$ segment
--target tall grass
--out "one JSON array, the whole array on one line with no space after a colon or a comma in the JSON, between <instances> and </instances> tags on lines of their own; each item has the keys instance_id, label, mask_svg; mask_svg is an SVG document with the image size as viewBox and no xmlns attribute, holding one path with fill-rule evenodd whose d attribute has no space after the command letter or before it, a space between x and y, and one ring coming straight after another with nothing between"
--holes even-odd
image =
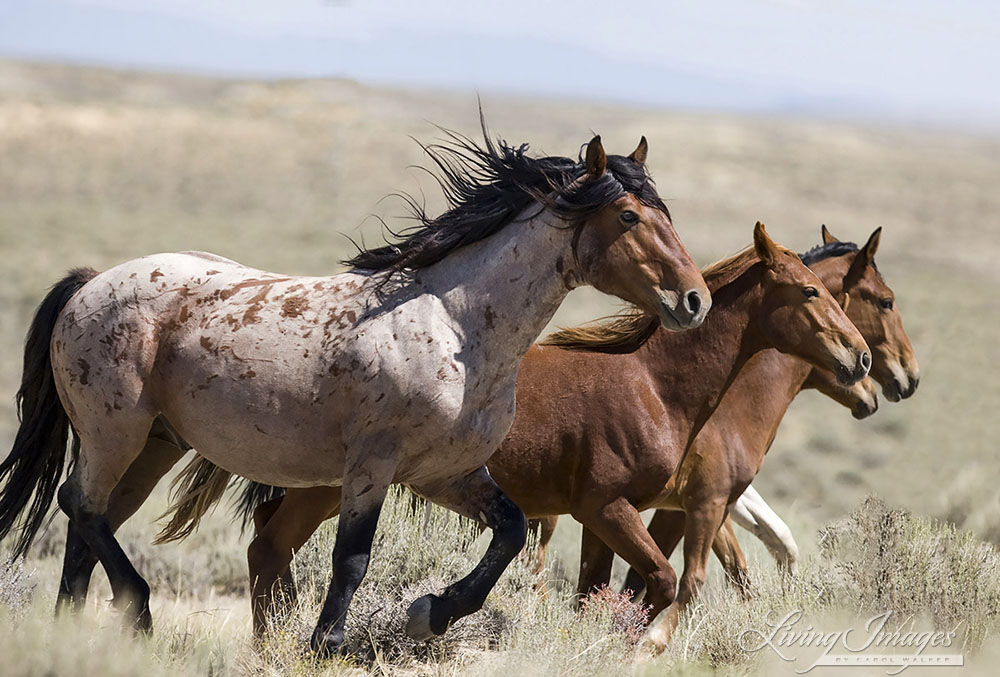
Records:
<instances>
[{"instance_id":1,"label":"tall grass","mask_svg":"<svg viewBox=\"0 0 1000 677\"><path fill-rule=\"evenodd\" d=\"M748 629L766 629L795 610L802 613L803 624L825 633L847 627L863 628L865 622L876 615L891 612L889 628L906 624L920 631L957 629L958 641L951 651L977 652L990 637L995 642L1000 630L1000 555L996 547L950 525L890 507L877 497L869 497L852 514L818 531L818 552L805 559L795 578L786 578L769 566L753 570L754 598L744 602L735 591L719 585L709 587L696 606L686 613L668 651L671 660L716 666L758 666L769 654L748 653L740 635Z\"/></svg>"},{"instance_id":2,"label":"tall grass","mask_svg":"<svg viewBox=\"0 0 1000 677\"><path fill-rule=\"evenodd\" d=\"M320 661L308 651L309 639L328 585L337 521L327 522L298 554L293 568L299 588L299 600L262 641L251 640L247 596L231 597L211 591L198 596L156 595L153 607L155 632L152 638L133 638L119 628L119 618L96 595L80 618L51 619L55 576L30 575L20 563L0 569L0 635L5 636L3 674L199 674L270 675L300 674L507 675L579 675L658 674L667 669L684 674L746 674L789 669L766 651L749 653L740 638L747 629L763 629L796 609L808 624L822 631L856 626L872 616L889 611L900 624L908 618L917 629L960 629L956 649L971 654L1000 636L1000 556L993 546L953 527L890 507L871 497L849 516L820 530L817 550L805 559L795 579L781 578L769 561L753 563L753 599L745 601L715 576L682 619L665 654L648 662L634 662L644 610L609 590L585 599L580 611L566 581L536 589L552 572L533 575L529 551L513 561L481 611L456 622L445 635L422 644L405 636L406 608L416 597L440 590L469 571L481 557L489 537L445 509L413 510L408 496L394 491L385 504L375 539L369 571L352 604L347 621L346 657ZM145 545L146 563L167 555L168 551ZM40 561L42 569L57 571L55 554Z\"/></svg>"}]
</instances>

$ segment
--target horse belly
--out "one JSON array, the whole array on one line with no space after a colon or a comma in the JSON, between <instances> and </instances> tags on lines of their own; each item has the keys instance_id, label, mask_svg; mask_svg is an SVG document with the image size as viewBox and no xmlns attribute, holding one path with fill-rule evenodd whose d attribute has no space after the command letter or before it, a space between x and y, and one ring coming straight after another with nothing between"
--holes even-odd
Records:
<instances>
[{"instance_id":1,"label":"horse belly","mask_svg":"<svg viewBox=\"0 0 1000 677\"><path fill-rule=\"evenodd\" d=\"M509 430L514 418L514 384L512 379L510 383L488 393L483 398L469 401L453 416L431 418L419 425L420 434L411 434L405 442L406 450L401 460L398 481L420 486L428 486L468 474L485 465L500 445Z\"/></svg>"},{"instance_id":2,"label":"horse belly","mask_svg":"<svg viewBox=\"0 0 1000 677\"><path fill-rule=\"evenodd\" d=\"M220 467L252 480L285 487L298 487L322 485L339 485L343 476L345 456L343 447L336 442L339 437L327 417L307 403L298 402L290 395L263 394L235 389L225 393L211 392L206 389L186 399L182 396L165 403L162 410L168 421L194 449Z\"/></svg>"},{"instance_id":3,"label":"horse belly","mask_svg":"<svg viewBox=\"0 0 1000 677\"><path fill-rule=\"evenodd\" d=\"M227 470L256 481L291 487L340 484L344 466L344 450L341 444L342 413L349 405L350 387L338 388L339 382L320 383L315 374L317 364L301 357L302 352L291 348L294 337L280 336L286 347L254 341L249 333L242 343L254 349L224 343L214 333L180 338L163 347L154 380L157 404L170 423L200 454Z\"/></svg>"}]
</instances>

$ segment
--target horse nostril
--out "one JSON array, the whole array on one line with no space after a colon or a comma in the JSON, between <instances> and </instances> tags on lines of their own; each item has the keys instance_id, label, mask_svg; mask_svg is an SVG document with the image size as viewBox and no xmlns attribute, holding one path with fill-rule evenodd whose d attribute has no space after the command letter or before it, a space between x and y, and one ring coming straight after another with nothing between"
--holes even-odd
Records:
<instances>
[{"instance_id":1,"label":"horse nostril","mask_svg":"<svg viewBox=\"0 0 1000 677\"><path fill-rule=\"evenodd\" d=\"M859 362L861 366L866 372L870 370L871 364L871 358L870 353L864 352L861 356Z\"/></svg>"},{"instance_id":2,"label":"horse nostril","mask_svg":"<svg viewBox=\"0 0 1000 677\"><path fill-rule=\"evenodd\" d=\"M691 290L685 296L685 304L687 309L691 315L697 315L697 314L701 307L701 300L700 295L697 291Z\"/></svg>"}]
</instances>

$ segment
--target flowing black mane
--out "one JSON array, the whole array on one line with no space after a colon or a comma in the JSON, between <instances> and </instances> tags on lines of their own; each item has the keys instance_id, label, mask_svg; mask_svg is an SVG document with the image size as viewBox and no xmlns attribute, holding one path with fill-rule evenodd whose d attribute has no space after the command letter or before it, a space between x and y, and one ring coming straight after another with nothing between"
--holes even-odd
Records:
<instances>
[{"instance_id":1,"label":"flowing black mane","mask_svg":"<svg viewBox=\"0 0 1000 677\"><path fill-rule=\"evenodd\" d=\"M804 253L798 254L799 257L805 265L810 266L819 261L834 257L856 252L860 250L859 246L853 242L834 241L829 243L817 245ZM871 264L875 271L878 272L878 268L873 259Z\"/></svg>"},{"instance_id":2,"label":"flowing black mane","mask_svg":"<svg viewBox=\"0 0 1000 677\"><path fill-rule=\"evenodd\" d=\"M483 145L465 136L443 129L446 138L443 142L422 147L440 171L435 174L450 208L438 217L428 217L421 203L410 196L403 195L418 225L392 235L399 240L373 249L363 249L346 263L356 270L386 271L390 274L427 267L441 260L457 248L479 241L499 231L533 202L552 210L571 223L578 223L628 193L635 195L644 205L668 212L643 164L623 156L607 155L607 171L599 179L576 181L587 172L582 160L555 156L535 158L528 155L528 144L513 146L501 139L492 140L482 118Z\"/></svg>"}]
</instances>

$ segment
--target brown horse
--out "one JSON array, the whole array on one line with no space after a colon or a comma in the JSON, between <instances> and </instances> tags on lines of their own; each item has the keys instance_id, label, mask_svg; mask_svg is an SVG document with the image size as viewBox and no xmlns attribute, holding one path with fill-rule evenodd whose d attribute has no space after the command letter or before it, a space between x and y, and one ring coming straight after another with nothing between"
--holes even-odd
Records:
<instances>
[{"instance_id":1,"label":"brown horse","mask_svg":"<svg viewBox=\"0 0 1000 677\"><path fill-rule=\"evenodd\" d=\"M746 560L734 533L732 524L734 520L762 540L776 560L782 571L793 573L798 551L788 529L751 487L747 487L736 502L729 506L729 514L711 546L729 580L746 598L750 596L750 580ZM871 378L867 377L849 387L842 386L831 371L813 367L802 388L818 390L851 411L855 418L862 419L874 414L878 407L877 391ZM719 407L696 438L692 448L697 449L711 438L706 433L726 411L731 411L732 394L747 378L748 371L771 365L771 358L788 358L777 351L764 351L750 360L725 395ZM669 558L680 538L675 532L683 529L684 513L679 511L657 510L646 529ZM535 572L539 573L544 570L547 550L559 519L558 514L529 520L529 529L537 532L538 544L535 555ZM581 570L592 572L596 587L609 582L611 573L605 558L594 562L581 562ZM630 568L621 590L631 594L635 600L641 599L646 584L635 569ZM779 376L772 382L767 382L764 398L778 397L782 390ZM746 407L737 413L743 415L758 411L757 400L741 403ZM741 432L731 440L740 445L748 434ZM488 464L492 467L504 462L495 455Z\"/></svg>"},{"instance_id":2,"label":"brown horse","mask_svg":"<svg viewBox=\"0 0 1000 677\"><path fill-rule=\"evenodd\" d=\"M764 349L778 348L836 372L847 385L866 376L871 358L865 341L818 278L793 253L773 243L759 222L754 231L754 247L702 271L715 302L702 327L679 335L660 330L654 317L637 313L609 323L566 332L529 351L522 362L518 382L515 424L490 464L490 472L530 517L570 513L644 575L653 618L673 601L677 576L648 534L638 511L658 507L681 507L672 479L688 446L746 360ZM280 503L260 507L259 532L249 552L251 575L263 595L286 572L292 556L323 520L337 513L340 496L336 489L289 490Z\"/></svg>"},{"instance_id":3,"label":"brown horse","mask_svg":"<svg viewBox=\"0 0 1000 677\"><path fill-rule=\"evenodd\" d=\"M525 148L485 139L484 146L453 134L448 145L429 148L452 208L434 219L417 209L418 224L399 243L358 253L349 272L329 277L293 277L254 270L214 255L199 253L160 254L131 261L103 273L75 272L56 285L39 308L29 333L19 403L23 418L12 452L0 466L0 538L10 532L26 512L17 551L25 552L50 507L66 460L68 428L78 437L69 477L58 490L58 503L70 519L59 604L72 606L83 600L94 564L102 562L127 623L143 631L150 629L149 588L113 534L144 500L159 478L191 445L212 462L258 482L291 487L335 486L344 500L329 590L311 640L316 651L334 651L342 647L347 608L368 567L371 546L385 494L393 482L409 485L431 500L492 528L493 538L480 564L440 595L425 595L410 605L407 632L418 640L443 633L452 621L478 610L498 578L525 542L525 516L495 484L484 467L513 422L516 378L519 362L572 287L588 284L637 304L676 330L699 326L711 303L705 283L682 245L645 169L646 140L629 156L607 156L597 136L587 146L585 158L530 157Z\"/></svg>"},{"instance_id":4,"label":"brown horse","mask_svg":"<svg viewBox=\"0 0 1000 677\"><path fill-rule=\"evenodd\" d=\"M847 389L839 385L829 372L814 368L809 370L785 356L768 351L751 360L727 392L715 413L696 439L689 454L723 460L731 472L736 468L758 468L773 439L781 419L798 390L815 388L851 410L856 418L863 418L876 410L874 391L861 388L867 380ZM848 303L847 314L861 330L874 354L871 376L882 386L884 395L893 402L910 397L919 385L919 366L902 324L898 303L873 262L882 229L876 230L863 248L836 239L823 227L823 244L804 255L835 296ZM783 571L794 571L798 548L784 524L755 491L744 492L731 509L731 516L763 540ZM747 580L746 563L728 519L712 545L730 580L744 585ZM647 529L669 557L684 528L684 513L657 511ZM624 587L638 593L643 589L642 578L630 569ZM542 528L542 539L551 534L554 523ZM829 281L823 269L831 264L834 278Z\"/></svg>"}]
</instances>

